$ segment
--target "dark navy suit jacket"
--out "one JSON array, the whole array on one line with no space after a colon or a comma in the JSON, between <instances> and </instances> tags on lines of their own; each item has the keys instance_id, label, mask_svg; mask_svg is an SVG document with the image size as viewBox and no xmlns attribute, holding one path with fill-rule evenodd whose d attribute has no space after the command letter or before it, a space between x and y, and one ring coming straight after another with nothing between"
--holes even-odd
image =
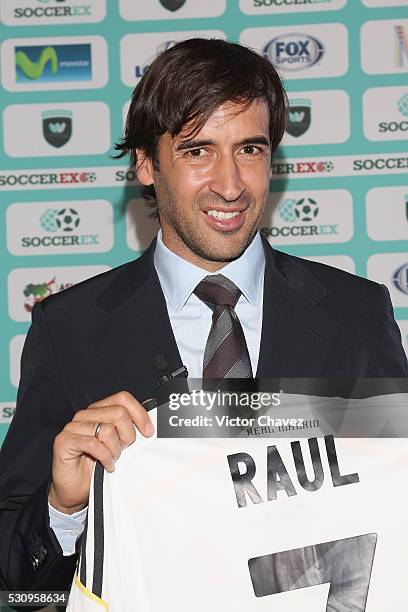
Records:
<instances>
[{"instance_id":1,"label":"dark navy suit jacket","mask_svg":"<svg viewBox=\"0 0 408 612\"><path fill-rule=\"evenodd\" d=\"M158 374L154 364L155 354L165 355L171 372L183 366L169 320L165 301L153 263L154 243L140 258L48 298L34 308L32 322L22 355L22 372L15 415L0 453L0 586L4 589L68 589L74 573L76 556L64 557L54 533L49 526L47 496L51 472L52 449L55 436L73 417L75 411L120 390L127 390L140 401L154 396ZM324 265L304 260L276 251L263 238L266 260L262 331L257 378L295 377L407 378L408 368L387 289L383 286Z\"/></svg>"}]
</instances>

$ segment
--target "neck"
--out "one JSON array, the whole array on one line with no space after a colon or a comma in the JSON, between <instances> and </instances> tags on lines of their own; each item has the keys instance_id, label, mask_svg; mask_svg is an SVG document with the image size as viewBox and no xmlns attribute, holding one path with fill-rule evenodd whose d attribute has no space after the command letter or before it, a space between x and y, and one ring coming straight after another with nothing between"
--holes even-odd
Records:
<instances>
[{"instance_id":1,"label":"neck","mask_svg":"<svg viewBox=\"0 0 408 612\"><path fill-rule=\"evenodd\" d=\"M188 262L209 272L215 272L221 269L227 265L230 261L216 261L204 259L192 251L183 243L175 243L172 239L170 242L162 232L162 240L166 247L175 254Z\"/></svg>"}]
</instances>

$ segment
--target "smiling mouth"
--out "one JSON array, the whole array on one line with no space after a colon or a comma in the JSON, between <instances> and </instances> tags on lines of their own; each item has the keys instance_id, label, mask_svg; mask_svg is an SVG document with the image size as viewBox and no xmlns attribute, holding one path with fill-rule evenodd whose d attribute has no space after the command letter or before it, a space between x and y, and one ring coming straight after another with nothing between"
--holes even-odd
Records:
<instances>
[{"instance_id":1,"label":"smiling mouth","mask_svg":"<svg viewBox=\"0 0 408 612\"><path fill-rule=\"evenodd\" d=\"M206 211L206 214L218 220L221 220L232 219L239 215L242 211L227 212L215 210L208 210L210 211Z\"/></svg>"},{"instance_id":2,"label":"smiling mouth","mask_svg":"<svg viewBox=\"0 0 408 612\"><path fill-rule=\"evenodd\" d=\"M215 231L228 232L232 232L240 230L243 225L246 213L246 209L238 209L226 211L212 209L202 211L205 215L207 221L208 227Z\"/></svg>"}]
</instances>

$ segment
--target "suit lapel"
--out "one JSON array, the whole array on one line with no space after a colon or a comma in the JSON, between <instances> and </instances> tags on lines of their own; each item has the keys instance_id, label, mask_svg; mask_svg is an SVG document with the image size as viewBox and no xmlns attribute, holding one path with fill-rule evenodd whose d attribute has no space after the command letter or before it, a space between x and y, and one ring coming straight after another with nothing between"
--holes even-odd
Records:
<instances>
[{"instance_id":1,"label":"suit lapel","mask_svg":"<svg viewBox=\"0 0 408 612\"><path fill-rule=\"evenodd\" d=\"M327 290L323 287L300 260L275 251L270 246L263 238L265 254L265 271L262 330L259 360L256 376L260 378L291 377L312 378L320 375L329 352L332 348L335 324L318 304L327 294Z\"/></svg>"},{"instance_id":2,"label":"suit lapel","mask_svg":"<svg viewBox=\"0 0 408 612\"><path fill-rule=\"evenodd\" d=\"M157 382L161 375L155 365L155 356L159 354L164 355L170 372L183 366L171 326L164 297L153 262L155 240L147 251L137 260L123 267L118 276L99 297L97 305L109 313L106 322L97 331L93 339L97 352L108 365L110 379L114 381L115 391L128 390L140 401L156 396Z\"/></svg>"}]
</instances>

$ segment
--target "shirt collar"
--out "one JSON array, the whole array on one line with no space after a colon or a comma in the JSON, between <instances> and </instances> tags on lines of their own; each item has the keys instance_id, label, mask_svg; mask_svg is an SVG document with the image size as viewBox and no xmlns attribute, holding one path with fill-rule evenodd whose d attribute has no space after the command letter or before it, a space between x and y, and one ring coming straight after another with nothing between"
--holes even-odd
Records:
<instances>
[{"instance_id":1,"label":"shirt collar","mask_svg":"<svg viewBox=\"0 0 408 612\"><path fill-rule=\"evenodd\" d=\"M190 297L198 283L206 277L209 273L205 270L185 260L167 248L162 239L162 233L159 229L154 256L154 264L166 299L175 311L180 311ZM235 283L249 303L258 307L261 296L261 289L264 277L265 261L263 245L258 231L252 242L240 257L224 266L219 272Z\"/></svg>"}]
</instances>

